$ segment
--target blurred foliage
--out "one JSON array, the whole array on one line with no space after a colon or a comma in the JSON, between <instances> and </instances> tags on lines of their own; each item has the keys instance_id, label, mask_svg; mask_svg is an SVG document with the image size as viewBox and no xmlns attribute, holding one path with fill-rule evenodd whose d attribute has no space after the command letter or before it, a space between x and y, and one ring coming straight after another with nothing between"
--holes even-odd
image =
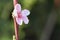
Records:
<instances>
[{"instance_id":1,"label":"blurred foliage","mask_svg":"<svg viewBox=\"0 0 60 40\"><path fill-rule=\"evenodd\" d=\"M22 5L22 9L29 9L31 12L31 14L28 17L29 17L30 21L28 25L23 24L22 26L19 27L19 37L20 37L20 40L39 40L40 39L40 36L43 29L44 29L44 27L47 21L47 20L53 7L54 7L54 3L53 0L18 0L19 3ZM13 39L13 35L14 35L14 23L13 23L13 19L11 14L12 14L12 11L13 11L13 1L12 0L0 0L0 40L12 40ZM60 27L59 26L60 26L60 16L59 16L60 14L59 14L60 13L60 10L57 10L57 15L58 15L57 21L55 26L55 29L56 31L54 31L54 33L53 33L54 34L53 40L55 38L56 40L59 40L57 34L59 35L60 32L60 29L59 29ZM55 33L55 34L54 33ZM57 37L56 36L57 36Z\"/></svg>"}]
</instances>

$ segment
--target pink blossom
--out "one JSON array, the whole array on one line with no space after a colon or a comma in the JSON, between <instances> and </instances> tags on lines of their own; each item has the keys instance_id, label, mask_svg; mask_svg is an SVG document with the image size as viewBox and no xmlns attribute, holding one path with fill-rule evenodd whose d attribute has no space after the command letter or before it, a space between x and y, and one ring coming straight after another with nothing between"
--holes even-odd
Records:
<instances>
[{"instance_id":1,"label":"pink blossom","mask_svg":"<svg viewBox=\"0 0 60 40\"><path fill-rule=\"evenodd\" d=\"M27 16L30 14L30 11L26 9L22 10L21 9L21 5L20 4L16 4L12 14L14 19L15 16L16 18L16 20L17 24L22 25L23 21L26 25L27 24L29 23L29 20Z\"/></svg>"}]
</instances>

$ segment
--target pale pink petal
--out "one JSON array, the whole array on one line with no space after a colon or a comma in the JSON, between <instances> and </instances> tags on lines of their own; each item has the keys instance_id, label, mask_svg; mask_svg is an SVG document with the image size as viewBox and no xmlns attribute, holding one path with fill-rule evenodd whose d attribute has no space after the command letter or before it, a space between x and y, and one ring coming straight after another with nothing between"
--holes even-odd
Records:
<instances>
[{"instance_id":1,"label":"pale pink petal","mask_svg":"<svg viewBox=\"0 0 60 40\"><path fill-rule=\"evenodd\" d=\"M28 24L29 23L29 19L25 16L22 17L22 18L25 24Z\"/></svg>"},{"instance_id":2,"label":"pale pink petal","mask_svg":"<svg viewBox=\"0 0 60 40\"><path fill-rule=\"evenodd\" d=\"M18 18L16 18L16 20L17 24L22 25L23 21L22 19Z\"/></svg>"},{"instance_id":3,"label":"pale pink petal","mask_svg":"<svg viewBox=\"0 0 60 40\"><path fill-rule=\"evenodd\" d=\"M17 12L16 9L14 9L12 14L13 16L17 16Z\"/></svg>"},{"instance_id":4,"label":"pale pink petal","mask_svg":"<svg viewBox=\"0 0 60 40\"><path fill-rule=\"evenodd\" d=\"M26 9L25 9L23 10L22 11L22 15L26 16L30 15L30 11Z\"/></svg>"},{"instance_id":5,"label":"pale pink petal","mask_svg":"<svg viewBox=\"0 0 60 40\"><path fill-rule=\"evenodd\" d=\"M15 9L18 11L16 12L21 12L21 5L20 4L16 4L15 7Z\"/></svg>"}]
</instances>

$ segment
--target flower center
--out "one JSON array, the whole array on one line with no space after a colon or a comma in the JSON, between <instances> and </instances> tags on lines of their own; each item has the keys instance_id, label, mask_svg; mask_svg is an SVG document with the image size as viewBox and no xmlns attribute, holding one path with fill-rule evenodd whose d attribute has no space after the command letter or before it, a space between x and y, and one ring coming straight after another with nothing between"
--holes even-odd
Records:
<instances>
[{"instance_id":1,"label":"flower center","mask_svg":"<svg viewBox=\"0 0 60 40\"><path fill-rule=\"evenodd\" d=\"M21 13L18 13L18 18L22 18L22 17Z\"/></svg>"}]
</instances>

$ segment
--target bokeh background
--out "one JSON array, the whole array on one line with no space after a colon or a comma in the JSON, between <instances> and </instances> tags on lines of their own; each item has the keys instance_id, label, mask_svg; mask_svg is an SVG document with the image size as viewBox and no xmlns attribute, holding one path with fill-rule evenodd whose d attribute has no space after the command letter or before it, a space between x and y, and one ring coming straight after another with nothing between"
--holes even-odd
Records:
<instances>
[{"instance_id":1,"label":"bokeh background","mask_svg":"<svg viewBox=\"0 0 60 40\"><path fill-rule=\"evenodd\" d=\"M60 5L60 0L18 0L18 1L21 5L22 6L22 10L25 9L26 9L30 10L31 14L28 16L30 21L28 25L25 25L23 22L23 25L19 27L19 40L60 40L60 7L59 3ZM13 6L13 0L0 0L0 40L13 40L14 30L14 25L12 16Z\"/></svg>"}]
</instances>

